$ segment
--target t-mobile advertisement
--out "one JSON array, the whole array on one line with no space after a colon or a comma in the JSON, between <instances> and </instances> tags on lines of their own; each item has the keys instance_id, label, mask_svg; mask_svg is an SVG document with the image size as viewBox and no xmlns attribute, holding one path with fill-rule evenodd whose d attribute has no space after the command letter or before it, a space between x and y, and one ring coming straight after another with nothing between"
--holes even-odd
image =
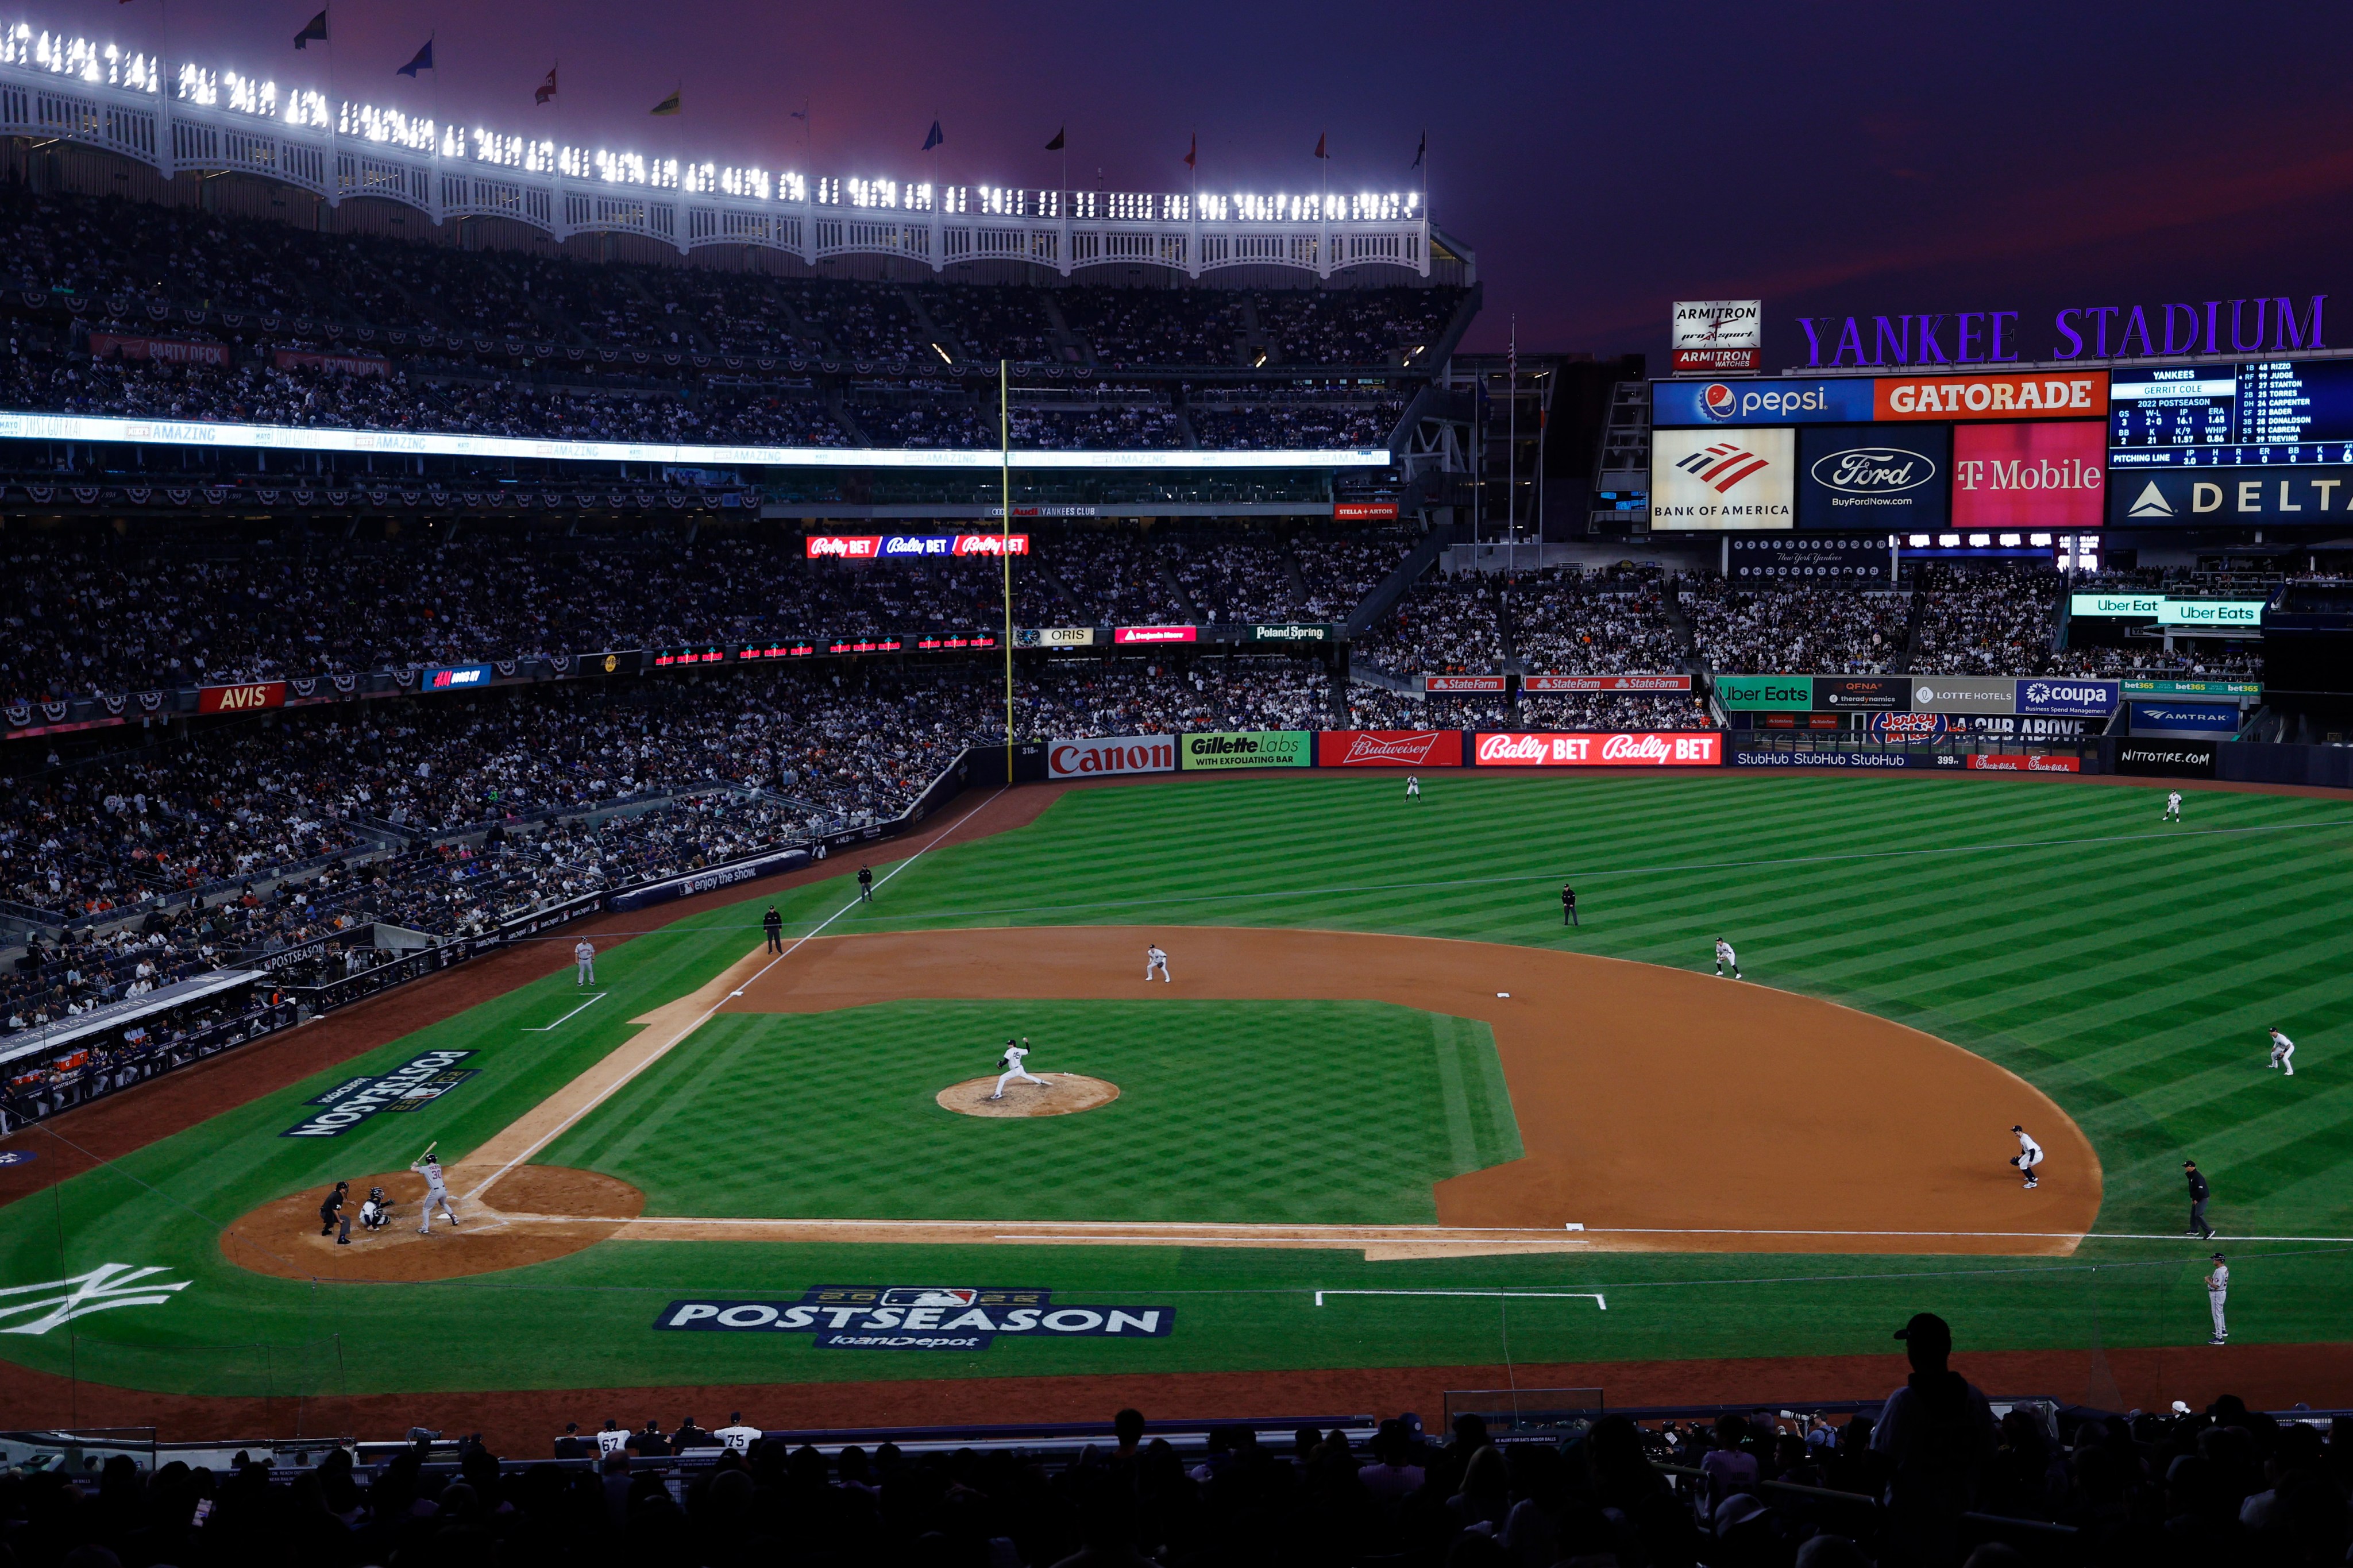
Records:
<instances>
[{"instance_id":1,"label":"t-mobile advertisement","mask_svg":"<svg viewBox=\"0 0 2353 1568\"><path fill-rule=\"evenodd\" d=\"M1951 525L1957 529L1984 528L2085 529L2101 527L2105 515L2105 425L2087 423L1960 425L1954 429Z\"/></svg>"}]
</instances>

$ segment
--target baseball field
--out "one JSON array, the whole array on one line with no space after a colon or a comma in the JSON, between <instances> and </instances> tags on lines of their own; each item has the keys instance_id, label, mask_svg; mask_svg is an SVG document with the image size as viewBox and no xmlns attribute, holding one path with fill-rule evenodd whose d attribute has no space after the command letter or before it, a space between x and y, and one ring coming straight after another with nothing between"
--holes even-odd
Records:
<instances>
[{"instance_id":1,"label":"baseball field","mask_svg":"<svg viewBox=\"0 0 2353 1568\"><path fill-rule=\"evenodd\" d=\"M1412 801L1390 775L1307 772L970 792L875 861L876 896L857 900L854 866L596 923L596 982L575 984L567 930L6 1139L33 1160L0 1170L0 1377L25 1421L162 1423L180 1436L488 1424L519 1452L566 1421L745 1415L772 1427L1093 1417L1123 1402L1173 1414L1432 1411L1451 1389L1599 1387L1612 1404L1872 1395L1901 1379L1891 1331L1916 1310L1953 1321L1962 1364L1991 1390L2110 1405L2215 1395L2353 1404L2353 802L2201 786L2171 826L2158 791L2099 780L1437 773ZM393 1193L393 1225L343 1247L318 1233L317 1201L337 1179ZM437 1144L462 1224L418 1237L417 1157ZM2217 1247L2231 1255L2231 1343L2211 1347L2202 1277ZM2211 1178L2213 1244L2186 1238L2185 1157ZM1035 1075L989 1102L1006 1041L1024 1037ZM2036 1189L2009 1166L2017 1123L2048 1152ZM2268 1066L2272 1025L2295 1040L2293 1077ZM1712 973L1716 937L1736 945L1744 980ZM1577 885L1581 926L1562 925L1561 881ZM1170 980L1145 979L1150 942L1166 951Z\"/></svg>"}]
</instances>

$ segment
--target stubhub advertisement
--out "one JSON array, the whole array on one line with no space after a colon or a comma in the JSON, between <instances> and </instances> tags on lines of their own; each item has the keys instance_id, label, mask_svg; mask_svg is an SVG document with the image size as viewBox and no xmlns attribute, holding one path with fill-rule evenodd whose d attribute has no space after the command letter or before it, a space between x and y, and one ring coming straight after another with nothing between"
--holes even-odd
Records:
<instances>
[{"instance_id":1,"label":"stubhub advertisement","mask_svg":"<svg viewBox=\"0 0 2353 1568\"><path fill-rule=\"evenodd\" d=\"M1826 422L1867 423L1873 419L1873 382L1868 377L1812 380L1760 380L1653 382L1652 424L1661 426L1799 424Z\"/></svg>"}]
</instances>

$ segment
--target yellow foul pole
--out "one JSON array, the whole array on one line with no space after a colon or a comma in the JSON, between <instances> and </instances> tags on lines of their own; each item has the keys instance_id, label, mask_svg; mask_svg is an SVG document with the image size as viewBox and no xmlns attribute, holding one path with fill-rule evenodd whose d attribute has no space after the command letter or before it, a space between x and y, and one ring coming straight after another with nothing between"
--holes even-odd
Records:
<instances>
[{"instance_id":1,"label":"yellow foul pole","mask_svg":"<svg viewBox=\"0 0 2353 1568\"><path fill-rule=\"evenodd\" d=\"M1010 575L1010 531L1009 361L1000 359L1000 430L1001 450L1001 556L1005 616L1003 642L1006 707L1005 784L1013 783L1014 708L1013 662L1013 607Z\"/></svg>"}]
</instances>

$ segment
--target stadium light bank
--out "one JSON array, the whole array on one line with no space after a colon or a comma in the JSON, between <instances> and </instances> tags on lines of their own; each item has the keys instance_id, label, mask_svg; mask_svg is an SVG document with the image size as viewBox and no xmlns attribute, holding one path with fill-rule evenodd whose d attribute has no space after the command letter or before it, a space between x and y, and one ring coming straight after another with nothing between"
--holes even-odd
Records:
<instances>
[{"instance_id":1,"label":"stadium light bank","mask_svg":"<svg viewBox=\"0 0 2353 1568\"><path fill-rule=\"evenodd\" d=\"M580 233L632 233L689 251L705 245L745 245L789 253L809 262L848 254L890 255L933 267L995 258L1071 271L1092 265L1157 266L1194 276L1236 265L1286 268L1326 277L1353 267L1389 267L1430 276L1432 236L1421 192L1140 193L951 185L681 161L454 124L267 79L50 32L24 22L0 26L0 133L58 139L101 148L173 175L187 170L245 172L312 192L332 205L356 195L399 202L434 218L501 217L563 239ZM1448 238L1445 249L1476 279L1471 253Z\"/></svg>"}]
</instances>

